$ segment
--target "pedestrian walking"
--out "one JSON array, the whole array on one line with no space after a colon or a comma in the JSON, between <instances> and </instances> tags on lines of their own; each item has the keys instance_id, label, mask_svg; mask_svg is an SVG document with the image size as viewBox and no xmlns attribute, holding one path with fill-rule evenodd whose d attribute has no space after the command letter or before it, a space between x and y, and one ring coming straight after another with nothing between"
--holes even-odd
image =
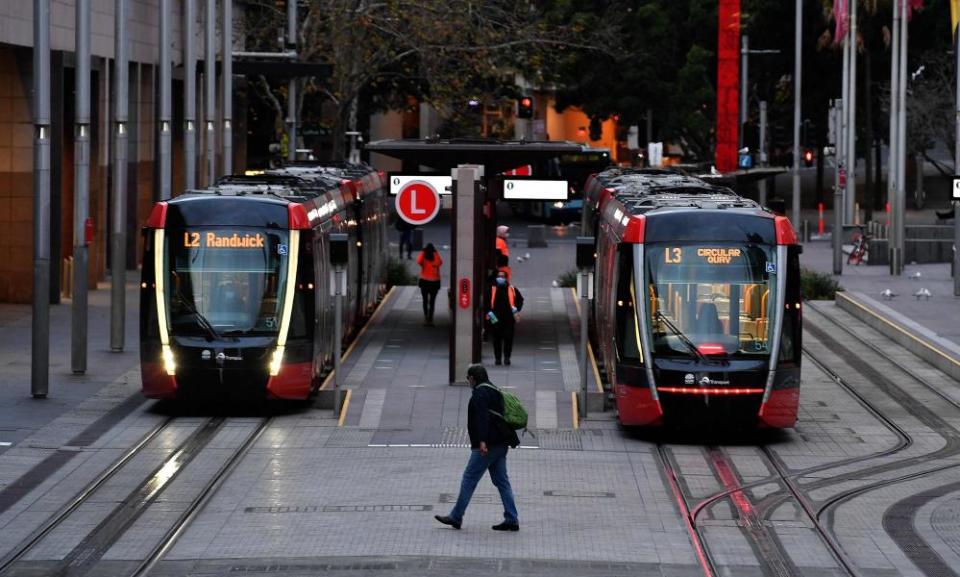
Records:
<instances>
[{"instance_id":1,"label":"pedestrian walking","mask_svg":"<svg viewBox=\"0 0 960 577\"><path fill-rule=\"evenodd\" d=\"M404 247L406 244L407 259L412 259L413 230L416 227L401 218L398 218L395 224L395 228L400 232L399 259L403 258Z\"/></svg>"},{"instance_id":2,"label":"pedestrian walking","mask_svg":"<svg viewBox=\"0 0 960 577\"><path fill-rule=\"evenodd\" d=\"M497 274L494 284L491 288L489 299L487 303L486 317L489 322L493 337L495 364L501 366L501 361L506 365L510 365L515 326L523 306L523 297L519 290L510 284L506 271L500 270Z\"/></svg>"},{"instance_id":3,"label":"pedestrian walking","mask_svg":"<svg viewBox=\"0 0 960 577\"><path fill-rule=\"evenodd\" d=\"M422 295L424 318L424 326L435 326L433 321L436 297L441 285L440 274L440 268L443 261L432 243L428 243L418 256L417 263L421 269L418 285Z\"/></svg>"},{"instance_id":4,"label":"pedestrian walking","mask_svg":"<svg viewBox=\"0 0 960 577\"><path fill-rule=\"evenodd\" d=\"M435 515L437 521L460 530L464 515L477 485L485 471L489 471L491 481L498 489L504 509L504 520L491 528L498 531L519 531L519 518L507 470L507 455L509 448L519 446L519 440L514 430L493 413L504 414L504 404L502 394L489 383L489 378L485 367L478 363L467 368L467 379L473 391L468 405L468 431L471 443L471 453L462 477L457 502L447 516Z\"/></svg>"}]
</instances>

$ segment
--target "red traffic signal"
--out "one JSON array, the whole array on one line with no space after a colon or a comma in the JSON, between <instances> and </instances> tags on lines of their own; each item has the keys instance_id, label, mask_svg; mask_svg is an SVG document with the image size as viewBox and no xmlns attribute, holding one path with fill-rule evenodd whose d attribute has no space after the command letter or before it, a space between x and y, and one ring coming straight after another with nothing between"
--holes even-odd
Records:
<instances>
[{"instance_id":1,"label":"red traffic signal","mask_svg":"<svg viewBox=\"0 0 960 577\"><path fill-rule=\"evenodd\" d=\"M814 155L813 150L808 148L804 150L803 157L805 166L809 167L813 165L814 159Z\"/></svg>"},{"instance_id":2,"label":"red traffic signal","mask_svg":"<svg viewBox=\"0 0 960 577\"><path fill-rule=\"evenodd\" d=\"M530 119L533 118L534 112L534 105L533 98L529 96L524 96L518 99L518 112L517 114L518 118Z\"/></svg>"}]
</instances>

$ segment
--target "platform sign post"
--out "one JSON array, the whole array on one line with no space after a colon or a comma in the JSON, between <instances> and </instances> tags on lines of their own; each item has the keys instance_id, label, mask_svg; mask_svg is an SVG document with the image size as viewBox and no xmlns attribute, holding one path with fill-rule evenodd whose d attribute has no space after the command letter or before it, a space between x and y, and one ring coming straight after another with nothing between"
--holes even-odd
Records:
<instances>
[{"instance_id":1,"label":"platform sign post","mask_svg":"<svg viewBox=\"0 0 960 577\"><path fill-rule=\"evenodd\" d=\"M331 294L334 298L334 347L333 351L334 373L334 396L333 409L335 414L340 413L341 387L340 365L342 348L342 298L345 291L344 282L344 266L347 262L348 248L348 235L343 233L331 233L330 238L330 261L334 268Z\"/></svg>"},{"instance_id":2,"label":"platform sign post","mask_svg":"<svg viewBox=\"0 0 960 577\"><path fill-rule=\"evenodd\" d=\"M954 209L954 234L953 253L952 255L953 261L954 296L960 296L960 250L957 249L960 244L960 176L954 176L952 190L952 194ZM960 156L960 146L956 155ZM960 132L960 123L958 123L958 132ZM960 118L960 112L958 112L958 118ZM957 83L960 84L960 79Z\"/></svg>"},{"instance_id":3,"label":"platform sign post","mask_svg":"<svg viewBox=\"0 0 960 577\"><path fill-rule=\"evenodd\" d=\"M577 266L579 270L577 290L580 301L580 345L581 351L579 405L579 417L585 419L588 413L587 406L587 386L588 340L588 314L590 301L593 296L593 276L592 269L594 265L594 237L577 237Z\"/></svg>"},{"instance_id":4,"label":"platform sign post","mask_svg":"<svg viewBox=\"0 0 960 577\"><path fill-rule=\"evenodd\" d=\"M451 272L451 285L457 292L457 302L451 312L451 331L449 373L449 383L463 382L469 365L480 360L474 356L478 353L480 313L482 306L482 293L478 284L480 277L477 268L479 264L482 247L478 247L483 217L480 209L479 182L484 178L484 167L477 165L462 165L452 170L454 199L453 210L453 252ZM398 194L398 207L401 194Z\"/></svg>"}]
</instances>

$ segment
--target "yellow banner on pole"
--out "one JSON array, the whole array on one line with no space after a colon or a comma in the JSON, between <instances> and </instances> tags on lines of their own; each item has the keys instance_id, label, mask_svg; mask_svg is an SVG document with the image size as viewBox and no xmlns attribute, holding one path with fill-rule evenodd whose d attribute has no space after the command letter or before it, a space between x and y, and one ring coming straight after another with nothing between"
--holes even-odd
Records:
<instances>
[{"instance_id":1,"label":"yellow banner on pole","mask_svg":"<svg viewBox=\"0 0 960 577\"><path fill-rule=\"evenodd\" d=\"M951 24L951 31L954 36L956 36L957 27L960 20L960 0L950 0Z\"/></svg>"}]
</instances>

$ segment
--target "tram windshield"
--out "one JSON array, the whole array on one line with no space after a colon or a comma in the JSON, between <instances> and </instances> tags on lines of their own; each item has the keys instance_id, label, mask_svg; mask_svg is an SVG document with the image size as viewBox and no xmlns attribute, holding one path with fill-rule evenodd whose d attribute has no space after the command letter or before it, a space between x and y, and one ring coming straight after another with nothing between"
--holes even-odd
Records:
<instances>
[{"instance_id":1,"label":"tram windshield","mask_svg":"<svg viewBox=\"0 0 960 577\"><path fill-rule=\"evenodd\" d=\"M646 268L650 302L649 310L653 349L659 355L695 356L720 355L749 358L768 356L771 348L773 318L776 313L775 298L777 265L775 247L757 244L717 243L713 244L651 243L646 246Z\"/></svg>"},{"instance_id":2,"label":"tram windshield","mask_svg":"<svg viewBox=\"0 0 960 577\"><path fill-rule=\"evenodd\" d=\"M169 231L167 239L169 273L166 288L172 333L184 335L200 335L216 338L222 336L271 336L279 331L288 263L289 241L287 231L242 227L204 227Z\"/></svg>"}]
</instances>

